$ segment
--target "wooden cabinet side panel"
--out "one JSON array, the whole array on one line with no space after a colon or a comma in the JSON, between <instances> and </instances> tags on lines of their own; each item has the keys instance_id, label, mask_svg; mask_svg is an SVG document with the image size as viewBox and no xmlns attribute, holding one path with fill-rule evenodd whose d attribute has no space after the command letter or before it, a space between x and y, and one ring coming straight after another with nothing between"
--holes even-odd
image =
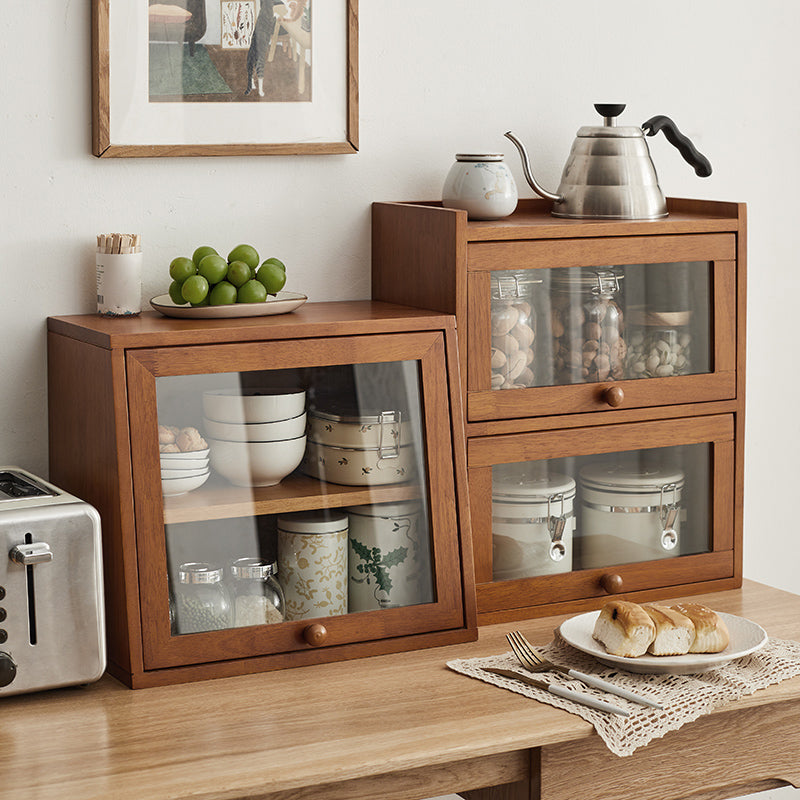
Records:
<instances>
[{"instance_id":1,"label":"wooden cabinet side panel","mask_svg":"<svg viewBox=\"0 0 800 800\"><path fill-rule=\"evenodd\" d=\"M52 482L94 506L101 516L105 595L106 625L109 666L128 672L141 666L141 656L132 489L124 363L122 351L109 351L49 332L48 351L49 476Z\"/></svg>"},{"instance_id":2,"label":"wooden cabinet side panel","mask_svg":"<svg viewBox=\"0 0 800 800\"><path fill-rule=\"evenodd\" d=\"M452 210L398 204L374 203L372 209L372 299L442 311L454 315L465 300L463 265L466 257L465 229L467 213L460 214Z\"/></svg>"}]
</instances>

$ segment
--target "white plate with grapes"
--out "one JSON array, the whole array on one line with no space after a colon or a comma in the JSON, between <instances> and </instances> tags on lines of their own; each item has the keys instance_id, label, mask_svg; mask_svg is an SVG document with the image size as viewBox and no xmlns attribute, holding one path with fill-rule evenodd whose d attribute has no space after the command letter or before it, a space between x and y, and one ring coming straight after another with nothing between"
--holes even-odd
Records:
<instances>
[{"instance_id":1,"label":"white plate with grapes","mask_svg":"<svg viewBox=\"0 0 800 800\"><path fill-rule=\"evenodd\" d=\"M289 313L304 304L308 299L307 295L288 291L280 291L274 296L268 296L265 301L253 303L233 303L222 305L193 306L187 303L183 305L178 305L174 303L168 294L156 296L150 300L151 307L167 317L203 319L246 317L274 315Z\"/></svg>"}]
</instances>

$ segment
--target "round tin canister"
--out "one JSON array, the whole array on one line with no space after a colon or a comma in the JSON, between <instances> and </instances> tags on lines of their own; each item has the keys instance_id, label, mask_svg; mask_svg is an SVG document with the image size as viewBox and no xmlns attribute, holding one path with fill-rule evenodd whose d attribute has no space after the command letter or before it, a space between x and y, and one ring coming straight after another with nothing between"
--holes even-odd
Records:
<instances>
[{"instance_id":1,"label":"round tin canister","mask_svg":"<svg viewBox=\"0 0 800 800\"><path fill-rule=\"evenodd\" d=\"M308 511L278 517L278 571L285 596L285 619L290 620L306 619L347 614L347 560L348 518L346 514L338 511Z\"/></svg>"},{"instance_id":2,"label":"round tin canister","mask_svg":"<svg viewBox=\"0 0 800 800\"><path fill-rule=\"evenodd\" d=\"M573 504L576 492L576 482L570 477L559 473L533 474L530 465L508 465L494 469L492 496L492 522L493 580L497 581L560 573L571 571L573 562L572 546L575 523Z\"/></svg>"},{"instance_id":3,"label":"round tin canister","mask_svg":"<svg viewBox=\"0 0 800 800\"><path fill-rule=\"evenodd\" d=\"M432 601L433 588L427 520L421 503L413 501L358 506L347 509L349 517L349 559L348 608L352 612L413 605Z\"/></svg>"},{"instance_id":4,"label":"round tin canister","mask_svg":"<svg viewBox=\"0 0 800 800\"><path fill-rule=\"evenodd\" d=\"M581 524L579 541L581 569L591 568L673 557L682 554L680 535L681 500L684 483L684 474L681 470L636 465L628 466L610 462L601 462L584 467L579 474Z\"/></svg>"}]
</instances>

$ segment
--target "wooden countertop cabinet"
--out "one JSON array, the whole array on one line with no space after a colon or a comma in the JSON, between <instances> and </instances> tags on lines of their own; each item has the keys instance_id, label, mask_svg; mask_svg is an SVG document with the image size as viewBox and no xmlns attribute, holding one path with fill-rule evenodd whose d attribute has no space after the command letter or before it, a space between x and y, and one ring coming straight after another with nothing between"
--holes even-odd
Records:
<instances>
[{"instance_id":1,"label":"wooden countertop cabinet","mask_svg":"<svg viewBox=\"0 0 800 800\"><path fill-rule=\"evenodd\" d=\"M667 218L651 221L562 220L552 217L546 201L522 200L513 215L496 221L469 221L465 211L443 208L439 202L373 204L373 298L455 314L462 374L479 621L491 623L550 613L594 609L610 594L623 593L632 599L657 599L677 591L731 588L741 583L742 494L744 403L746 209L743 204L671 199Z\"/></svg>"},{"instance_id":2,"label":"wooden countertop cabinet","mask_svg":"<svg viewBox=\"0 0 800 800\"><path fill-rule=\"evenodd\" d=\"M166 318L149 311L136 318L106 318L90 315L48 319L48 366L51 480L97 507L103 527L109 672L135 688L323 662L475 639L477 632L466 484L466 459L453 317L371 301L307 304L291 314L248 318L198 320ZM366 461L357 477L334 473L334 464L317 476L307 460L274 486L237 485L225 478L211 439L211 474L203 485L182 495L162 495L158 425L198 428L209 440L202 401L204 391L248 387L260 392L288 385L304 388L306 409L339 409L339 418L398 410L402 416L399 432L386 426L387 437L398 436L402 458L380 439L376 465ZM286 596L286 621L250 625L221 602L217 619L190 620L188 602L181 605L186 562L205 562L222 569L222 582L233 595L230 561L245 556L280 562L278 520L316 513L348 522L359 509L368 521L384 515L395 528L378 541L378 522L365 535L369 599L347 604L348 587L356 580L353 529L339 537L335 555L316 539L307 541L307 556L285 547L295 573L278 570ZM359 454L339 448L328 457L346 462ZM319 561L318 575L303 574L304 565ZM406 562L408 570L389 571Z\"/></svg>"}]
</instances>

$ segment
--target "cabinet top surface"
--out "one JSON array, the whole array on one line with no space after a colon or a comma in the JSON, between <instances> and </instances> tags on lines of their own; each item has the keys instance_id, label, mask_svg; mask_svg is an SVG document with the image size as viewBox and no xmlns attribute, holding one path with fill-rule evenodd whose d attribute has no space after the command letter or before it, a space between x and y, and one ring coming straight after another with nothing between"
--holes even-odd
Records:
<instances>
[{"instance_id":1,"label":"cabinet top surface","mask_svg":"<svg viewBox=\"0 0 800 800\"><path fill-rule=\"evenodd\" d=\"M463 227L463 235L467 241L491 241L529 238L534 239L660 235L679 233L699 233L719 231L736 231L745 223L746 205L742 203L667 198L669 216L656 220L561 219L550 215L550 201L535 199L521 199L515 212L508 217L492 221L467 220L466 211L444 208L440 202L418 201L378 204L410 208L416 207L449 215Z\"/></svg>"},{"instance_id":2,"label":"cabinet top surface","mask_svg":"<svg viewBox=\"0 0 800 800\"><path fill-rule=\"evenodd\" d=\"M86 688L65 689L2 699L4 740L14 745L0 750L0 798L59 798L89 800L114 796L117 800L250 797L313 786L586 738L594 734L590 725L576 716L449 671L445 661L507 652L504 635L511 625L484 626L476 642L424 650L153 689L129 690L107 677ZM699 596L699 602L757 621L774 637L800 640L800 597L747 581L742 589ZM791 679L726 706L727 710L800 699L800 678ZM545 644L563 616L514 623L536 644Z\"/></svg>"},{"instance_id":3,"label":"cabinet top surface","mask_svg":"<svg viewBox=\"0 0 800 800\"><path fill-rule=\"evenodd\" d=\"M369 300L357 301L307 303L290 313L270 316L223 319L187 319L169 318L153 311L143 311L141 315L133 317L109 317L93 314L48 317L48 331L109 349L300 338L441 329L454 327L453 318L439 312Z\"/></svg>"}]
</instances>

